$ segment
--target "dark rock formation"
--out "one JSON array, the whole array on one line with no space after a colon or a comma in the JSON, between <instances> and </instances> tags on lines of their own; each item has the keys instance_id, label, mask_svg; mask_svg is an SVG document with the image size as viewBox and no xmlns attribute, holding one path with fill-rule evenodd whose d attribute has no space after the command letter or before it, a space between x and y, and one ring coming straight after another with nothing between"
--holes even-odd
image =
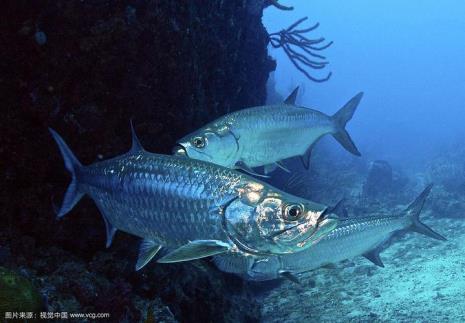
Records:
<instances>
[{"instance_id":1,"label":"dark rock formation","mask_svg":"<svg viewBox=\"0 0 465 323\"><path fill-rule=\"evenodd\" d=\"M392 188L393 177L393 173L391 165L386 161L381 160L377 160L372 163L370 170L363 188L363 195L369 197L378 197L382 195L390 192Z\"/></svg>"},{"instance_id":2,"label":"dark rock formation","mask_svg":"<svg viewBox=\"0 0 465 323\"><path fill-rule=\"evenodd\" d=\"M125 242L113 259L113 273L101 273L102 284L96 284L95 272L104 269L89 267L88 262L93 259L99 263L108 256L108 251L101 251L104 244L104 226L96 207L88 200L83 200L72 213L60 222L55 219L52 205L60 203L68 178L57 149L47 131L47 127L53 127L61 133L80 160L85 164L122 153L130 147L129 119L134 118L137 132L147 149L161 153L168 153L176 139L204 123L231 110L264 103L266 95L266 80L275 63L267 55L268 36L261 22L262 7L251 1L98 0L94 1L8 0L3 3L0 25L0 91L3 116L0 128L1 191L0 196L2 225L0 229L0 245L11 253L10 265L28 267L33 273L42 268L43 281L53 281L68 274L74 266L81 268L81 279L101 293L123 290L120 302L133 314L119 313L133 319L144 317L135 310L135 297L160 297L179 320L250 320L258 318L258 311L253 300L238 301L247 294L238 287L233 297L227 287L230 283L222 275L190 265L164 266L146 281L144 274L133 278L133 266L123 257L135 254L136 241L121 233L115 239ZM97 312L107 305L86 297L95 291L66 285L72 289L70 298L77 309L89 309ZM59 248L60 260L45 256L53 265L38 257L38 252L51 247ZM64 291L54 289L50 293L58 297ZM141 287L149 284L149 292L141 293ZM65 262L69 263L67 268L59 268Z\"/></svg>"},{"instance_id":3,"label":"dark rock formation","mask_svg":"<svg viewBox=\"0 0 465 323\"><path fill-rule=\"evenodd\" d=\"M379 160L372 162L365 182L363 186L363 197L376 199L383 198L394 195L399 199L404 200L408 202L409 198L405 191L406 186L409 182L409 179L399 170L391 168L393 167L386 161Z\"/></svg>"},{"instance_id":4,"label":"dark rock formation","mask_svg":"<svg viewBox=\"0 0 465 323\"><path fill-rule=\"evenodd\" d=\"M439 184L441 185L436 185L434 191L434 198L430 199L429 206L430 204L432 212L435 217L456 218L465 219L465 195L462 190L462 192L450 191L446 186Z\"/></svg>"}]
</instances>

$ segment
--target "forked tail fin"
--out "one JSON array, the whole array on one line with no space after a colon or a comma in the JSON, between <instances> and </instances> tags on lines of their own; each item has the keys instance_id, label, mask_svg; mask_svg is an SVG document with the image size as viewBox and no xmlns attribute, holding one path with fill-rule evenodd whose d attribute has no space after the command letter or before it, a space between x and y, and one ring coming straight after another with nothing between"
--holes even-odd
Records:
<instances>
[{"instance_id":1,"label":"forked tail fin","mask_svg":"<svg viewBox=\"0 0 465 323\"><path fill-rule=\"evenodd\" d=\"M412 225L406 229L408 229L425 235L435 239L444 241L447 239L439 234L435 232L425 224L421 222L419 217L420 213L429 194L434 184L429 184L423 191L408 207L404 212L406 216L410 217L412 221Z\"/></svg>"},{"instance_id":2,"label":"forked tail fin","mask_svg":"<svg viewBox=\"0 0 465 323\"><path fill-rule=\"evenodd\" d=\"M64 160L65 167L70 173L72 177L72 181L69 185L64 197L62 204L57 214L58 218L62 217L70 211L74 206L82 197L85 193L80 192L77 177L77 173L82 166L65 142L58 133L53 130L54 129L49 128L49 130L57 144Z\"/></svg>"},{"instance_id":3,"label":"forked tail fin","mask_svg":"<svg viewBox=\"0 0 465 323\"><path fill-rule=\"evenodd\" d=\"M349 101L337 112L332 116L336 129L336 133L333 133L333 137L348 151L353 154L357 156L361 156L361 155L345 128L347 123L352 117L363 96L363 92L360 92Z\"/></svg>"}]
</instances>

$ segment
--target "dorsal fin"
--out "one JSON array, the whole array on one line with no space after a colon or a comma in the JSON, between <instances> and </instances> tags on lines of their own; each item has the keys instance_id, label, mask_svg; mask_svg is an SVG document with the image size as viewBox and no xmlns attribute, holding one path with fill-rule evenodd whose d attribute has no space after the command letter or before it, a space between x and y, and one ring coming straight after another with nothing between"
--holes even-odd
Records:
<instances>
[{"instance_id":1,"label":"dorsal fin","mask_svg":"<svg viewBox=\"0 0 465 323\"><path fill-rule=\"evenodd\" d=\"M299 86L297 86L288 97L284 100L284 104L291 105L295 105L296 100L299 88Z\"/></svg>"},{"instance_id":2,"label":"dorsal fin","mask_svg":"<svg viewBox=\"0 0 465 323\"><path fill-rule=\"evenodd\" d=\"M130 122L132 138L132 145L130 151L132 153L133 153L145 150L144 149L141 144L134 129L133 121L131 118Z\"/></svg>"}]
</instances>

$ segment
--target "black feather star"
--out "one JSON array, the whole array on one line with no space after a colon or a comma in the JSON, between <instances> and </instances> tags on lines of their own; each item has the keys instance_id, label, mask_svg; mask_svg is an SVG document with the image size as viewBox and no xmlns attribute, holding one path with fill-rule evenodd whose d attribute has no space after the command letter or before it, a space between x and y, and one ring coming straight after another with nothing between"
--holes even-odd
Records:
<instances>
[{"instance_id":1,"label":"black feather star","mask_svg":"<svg viewBox=\"0 0 465 323\"><path fill-rule=\"evenodd\" d=\"M325 43L326 39L322 37L317 39L310 39L306 37L306 34L313 31L319 27L319 23L304 29L295 29L308 18L306 17L300 19L287 28L277 32L269 34L269 38L271 45L275 48L282 48L294 66L310 80L316 82L325 82L331 77L332 73L330 71L326 77L318 78L311 76L308 70L311 69L319 70L325 68L329 63L324 56L319 53L331 46L334 42Z\"/></svg>"}]
</instances>

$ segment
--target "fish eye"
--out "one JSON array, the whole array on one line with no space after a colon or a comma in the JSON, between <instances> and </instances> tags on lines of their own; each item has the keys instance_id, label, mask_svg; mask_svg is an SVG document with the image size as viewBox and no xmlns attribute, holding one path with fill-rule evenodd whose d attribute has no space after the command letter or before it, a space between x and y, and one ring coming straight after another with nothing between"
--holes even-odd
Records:
<instances>
[{"instance_id":1,"label":"fish eye","mask_svg":"<svg viewBox=\"0 0 465 323\"><path fill-rule=\"evenodd\" d=\"M206 144L205 138L201 137L195 137L194 139L193 137L192 144L197 148L204 148Z\"/></svg>"},{"instance_id":2,"label":"fish eye","mask_svg":"<svg viewBox=\"0 0 465 323\"><path fill-rule=\"evenodd\" d=\"M300 218L303 213L303 206L298 204L293 204L295 205L290 205L285 208L285 212L284 213L285 215L285 219L290 221L294 221Z\"/></svg>"}]
</instances>

